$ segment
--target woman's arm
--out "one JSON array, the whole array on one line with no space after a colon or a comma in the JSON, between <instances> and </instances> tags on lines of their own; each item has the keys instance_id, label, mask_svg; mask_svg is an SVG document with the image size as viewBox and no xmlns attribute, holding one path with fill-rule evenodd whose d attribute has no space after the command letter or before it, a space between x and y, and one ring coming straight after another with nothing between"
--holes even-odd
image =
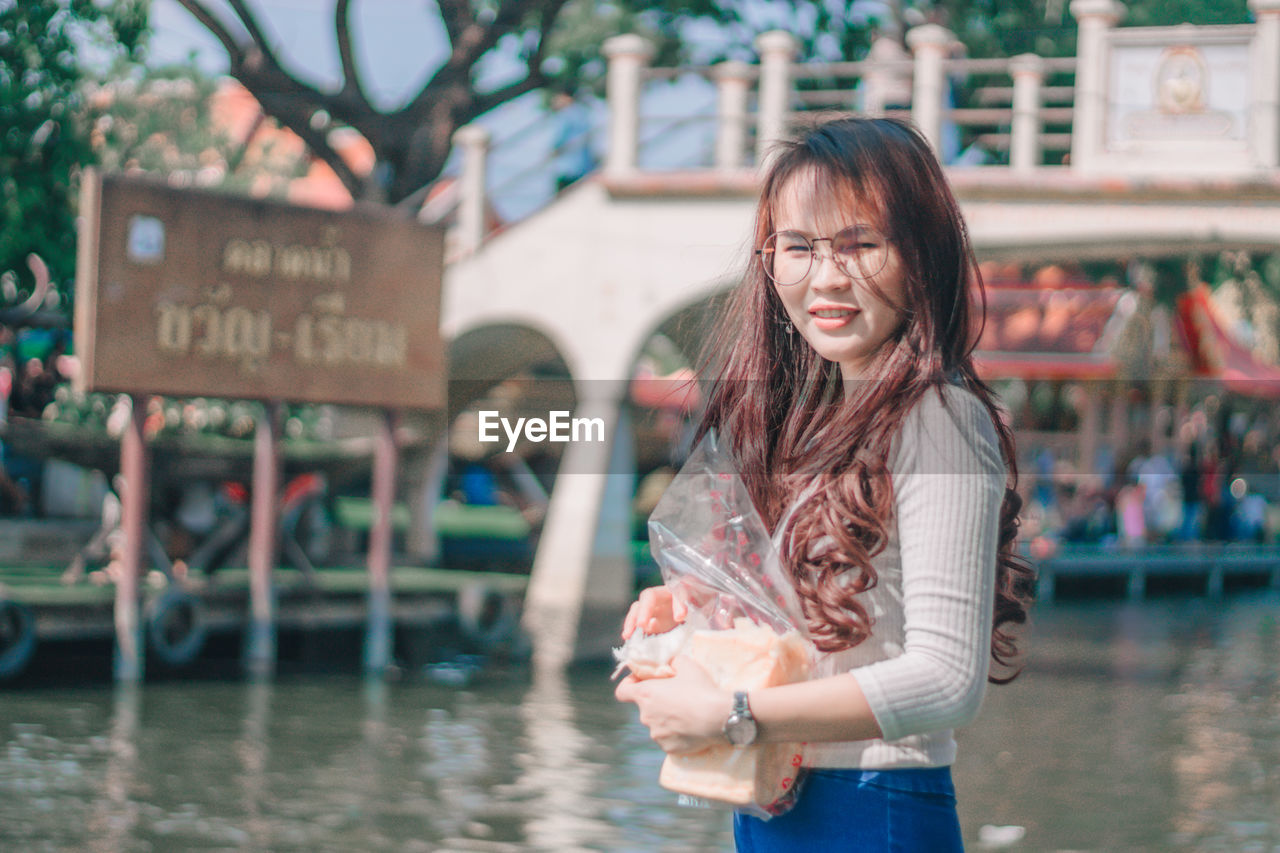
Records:
<instances>
[{"instance_id":1,"label":"woman's arm","mask_svg":"<svg viewBox=\"0 0 1280 853\"><path fill-rule=\"evenodd\" d=\"M904 421L892 468L902 577L903 606L900 614L887 614L880 620L901 619L902 651L894 656L852 671L887 740L958 727L972 721L983 699L989 666L999 521L1007 475L995 429L987 410L975 396L956 387L945 387L946 406L930 391Z\"/></svg>"},{"instance_id":2,"label":"woman's arm","mask_svg":"<svg viewBox=\"0 0 1280 853\"><path fill-rule=\"evenodd\" d=\"M802 682L750 691L749 705L758 727L757 742L846 741L880 737L880 728L856 680L849 673ZM630 676L622 681L616 690L617 699L637 703L641 723L650 729L650 735L666 752L689 752L728 742L722 730L731 713L733 692L719 689L696 663L684 656L676 659L674 677L637 680Z\"/></svg>"}]
</instances>

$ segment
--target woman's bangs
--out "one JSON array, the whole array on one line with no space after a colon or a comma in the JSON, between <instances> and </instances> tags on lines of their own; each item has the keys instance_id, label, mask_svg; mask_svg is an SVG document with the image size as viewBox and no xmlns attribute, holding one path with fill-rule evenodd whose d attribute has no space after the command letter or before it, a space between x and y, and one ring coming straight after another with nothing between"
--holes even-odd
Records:
<instances>
[{"instance_id":1,"label":"woman's bangs","mask_svg":"<svg viewBox=\"0 0 1280 853\"><path fill-rule=\"evenodd\" d=\"M817 224L826 237L854 224L871 225L886 235L890 228L884 200L885 194L880 182L860 174L847 163L832 164L814 156L781 174L771 188L770 204L774 230L778 228L779 212L802 200L823 201L814 205L818 213Z\"/></svg>"}]
</instances>

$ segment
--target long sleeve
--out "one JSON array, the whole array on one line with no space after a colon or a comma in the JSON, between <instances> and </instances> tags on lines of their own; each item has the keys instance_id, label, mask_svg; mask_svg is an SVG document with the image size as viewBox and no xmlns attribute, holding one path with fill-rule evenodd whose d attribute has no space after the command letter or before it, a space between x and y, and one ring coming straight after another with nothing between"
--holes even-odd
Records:
<instances>
[{"instance_id":1,"label":"long sleeve","mask_svg":"<svg viewBox=\"0 0 1280 853\"><path fill-rule=\"evenodd\" d=\"M972 720L981 705L988 674L999 516L1006 476L995 429L982 402L965 390L948 386L945 407L932 391L905 419L891 465L896 505L896 526L901 568L901 609L889 608L879 615L871 633L882 632L889 658L852 668L887 741L955 728Z\"/></svg>"}]
</instances>

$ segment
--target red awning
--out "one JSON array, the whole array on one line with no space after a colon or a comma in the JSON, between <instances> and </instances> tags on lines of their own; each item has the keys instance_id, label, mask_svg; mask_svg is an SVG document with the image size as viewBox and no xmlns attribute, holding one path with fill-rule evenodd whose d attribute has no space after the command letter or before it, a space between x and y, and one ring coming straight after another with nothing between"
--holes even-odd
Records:
<instances>
[{"instance_id":1,"label":"red awning","mask_svg":"<svg viewBox=\"0 0 1280 853\"><path fill-rule=\"evenodd\" d=\"M977 368L984 378L1061 379L1105 379L1115 376L1117 367L1112 351L1116 337L1136 306L1136 297L1130 290L1114 287L1084 287L1046 288L1022 286L1005 286L988 288L986 320L975 354Z\"/></svg>"},{"instance_id":2,"label":"red awning","mask_svg":"<svg viewBox=\"0 0 1280 853\"><path fill-rule=\"evenodd\" d=\"M630 390L630 395L632 402L643 407L688 413L696 410L701 404L701 393L694 372L686 367L663 376L656 375L647 365L641 365L632 380Z\"/></svg>"},{"instance_id":3,"label":"red awning","mask_svg":"<svg viewBox=\"0 0 1280 853\"><path fill-rule=\"evenodd\" d=\"M1227 390L1246 396L1268 399L1280 399L1280 367L1263 363L1248 349L1228 333L1213 303L1209 289L1205 284L1201 284L1178 298L1177 307L1178 326L1191 357L1195 375L1221 381Z\"/></svg>"}]
</instances>

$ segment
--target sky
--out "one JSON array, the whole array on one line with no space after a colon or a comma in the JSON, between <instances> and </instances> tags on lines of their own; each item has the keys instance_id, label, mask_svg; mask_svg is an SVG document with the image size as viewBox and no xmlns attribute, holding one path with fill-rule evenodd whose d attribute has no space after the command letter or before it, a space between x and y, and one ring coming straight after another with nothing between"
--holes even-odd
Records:
<instances>
[{"instance_id":1,"label":"sky","mask_svg":"<svg viewBox=\"0 0 1280 853\"><path fill-rule=\"evenodd\" d=\"M447 51L447 40L437 17L429 12L428 4L401 0L358 0L353 4L352 37L359 67L364 71L367 89L379 108L392 108L408 99L425 81L430 71L442 63ZM258 10L279 55L292 71L300 72L311 82L327 89L341 83L340 65L332 30L333 0L253 0L252 7ZM174 0L153 0L150 61L157 64L183 61L194 52L201 68L216 74L227 71L226 55L215 38Z\"/></svg>"}]
</instances>

